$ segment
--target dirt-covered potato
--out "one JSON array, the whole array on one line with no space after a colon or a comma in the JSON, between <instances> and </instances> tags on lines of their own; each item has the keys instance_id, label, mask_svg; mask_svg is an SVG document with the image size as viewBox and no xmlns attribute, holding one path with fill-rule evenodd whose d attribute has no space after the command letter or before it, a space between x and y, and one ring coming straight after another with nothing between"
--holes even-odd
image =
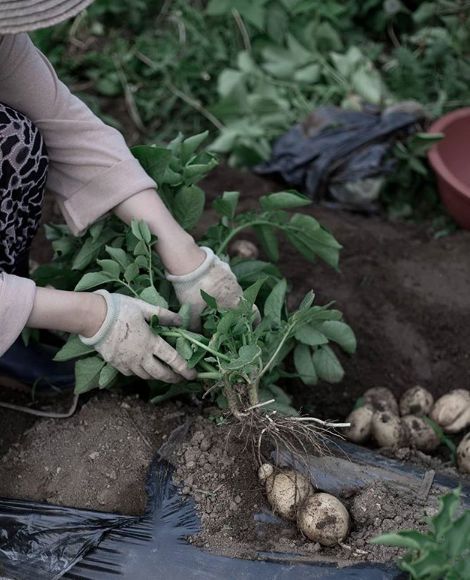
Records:
<instances>
[{"instance_id":1,"label":"dirt-covered potato","mask_svg":"<svg viewBox=\"0 0 470 580\"><path fill-rule=\"evenodd\" d=\"M435 449L439 446L440 442L439 438L429 424L422 417L414 415L407 415L402 418L402 423L408 431L408 436L410 445L415 448L422 451L431 451Z\"/></svg>"},{"instance_id":2,"label":"dirt-covered potato","mask_svg":"<svg viewBox=\"0 0 470 580\"><path fill-rule=\"evenodd\" d=\"M350 526L350 517L348 512L344 505L335 497L326 493L317 493L307 498L300 507L297 514L297 523L301 531L307 538L324 546L332 546L337 544L345 539L348 533Z\"/></svg>"},{"instance_id":3,"label":"dirt-covered potato","mask_svg":"<svg viewBox=\"0 0 470 580\"><path fill-rule=\"evenodd\" d=\"M267 498L274 512L287 519L295 520L298 506L314 491L308 478L293 470L282 470L269 476L266 480L266 488Z\"/></svg>"},{"instance_id":4,"label":"dirt-covered potato","mask_svg":"<svg viewBox=\"0 0 470 580\"><path fill-rule=\"evenodd\" d=\"M366 391L363 396L366 403L371 404L376 411L388 411L396 415L399 415L398 402L390 389L383 387L374 387Z\"/></svg>"},{"instance_id":5,"label":"dirt-covered potato","mask_svg":"<svg viewBox=\"0 0 470 580\"><path fill-rule=\"evenodd\" d=\"M437 400L431 412L430 417L444 429L444 431L451 433L456 433L470 426L470 392L465 389L456 389L441 397Z\"/></svg>"},{"instance_id":6,"label":"dirt-covered potato","mask_svg":"<svg viewBox=\"0 0 470 580\"><path fill-rule=\"evenodd\" d=\"M351 412L346 421L350 423L350 427L344 430L344 434L347 439L356 443L361 443L365 441L370 437L372 425L372 417L374 413L374 409L369 403L363 406L358 408Z\"/></svg>"},{"instance_id":7,"label":"dirt-covered potato","mask_svg":"<svg viewBox=\"0 0 470 580\"><path fill-rule=\"evenodd\" d=\"M470 473L470 433L467 433L460 443L457 448L457 461L459 469L464 473Z\"/></svg>"},{"instance_id":8,"label":"dirt-covered potato","mask_svg":"<svg viewBox=\"0 0 470 580\"><path fill-rule=\"evenodd\" d=\"M418 385L407 390L402 396L399 405L401 416L409 415L413 415L417 416L428 415L432 408L434 401L432 394L426 389Z\"/></svg>"},{"instance_id":9,"label":"dirt-covered potato","mask_svg":"<svg viewBox=\"0 0 470 580\"><path fill-rule=\"evenodd\" d=\"M372 434L375 440L380 447L398 447L403 445L406 441L406 431L399 417L389 411L382 412L378 411L373 413L372 422Z\"/></svg>"},{"instance_id":10,"label":"dirt-covered potato","mask_svg":"<svg viewBox=\"0 0 470 580\"><path fill-rule=\"evenodd\" d=\"M245 259L257 259L259 256L259 251L256 245L252 242L248 240L241 239L233 242L230 246L229 251L230 255L238 257Z\"/></svg>"},{"instance_id":11,"label":"dirt-covered potato","mask_svg":"<svg viewBox=\"0 0 470 580\"><path fill-rule=\"evenodd\" d=\"M264 463L259 467L258 472L258 478L259 478L261 482L265 482L274 472L274 466L268 463Z\"/></svg>"}]
</instances>

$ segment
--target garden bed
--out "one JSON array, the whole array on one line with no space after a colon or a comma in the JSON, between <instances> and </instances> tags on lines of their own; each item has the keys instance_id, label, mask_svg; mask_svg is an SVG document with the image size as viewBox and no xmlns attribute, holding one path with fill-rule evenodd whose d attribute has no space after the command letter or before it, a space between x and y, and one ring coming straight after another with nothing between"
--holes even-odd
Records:
<instances>
[{"instance_id":1,"label":"garden bed","mask_svg":"<svg viewBox=\"0 0 470 580\"><path fill-rule=\"evenodd\" d=\"M74 417L67 420L28 420L13 412L0 410L0 451L0 495L129 514L143 513L145 499L144 488L145 471L152 457L177 426L189 418L195 421L172 456L182 488L196 499L205 529L194 541L228 555L254 556L258 550L294 551L323 559L387 561L395 556L396 549L369 546L366 541L381 532L418 526L424 514L435 511L436 498L432 493L422 502L377 486L367 491L366 503L371 506L371 520L355 526L344 547L320 549L317 544L305 543L293 526L279 521L262 525L255 523L254 514L267 512L267 506L250 453L236 437L226 438L231 427L217 427L210 419L210 410L199 420L200 409L174 402L156 408L134 399L93 394ZM281 268L292 286L291 299L294 304L312 287L320 305L333 298L358 336L358 350L354 357L341 359L347 374L342 384L290 388L303 411L323 419L342 419L349 413L356 399L368 388L379 385L389 387L398 395L413 384L422 384L437 397L451 389L469 386L470 370L467 346L470 342L470 268L468 261L470 233L462 232L436 240L425 226L397 224L321 208L310 210L344 246L339 274L319 263L313 266L288 250L281 255ZM240 189L243 209L250 208L258 197L272 190L272 183L222 167L211 174L202 186L211 194ZM212 219L209 212L205 217L203 227ZM43 244L35 251L44 255ZM343 498L350 508L353 499ZM381 505L375 516L372 506Z\"/></svg>"}]
</instances>

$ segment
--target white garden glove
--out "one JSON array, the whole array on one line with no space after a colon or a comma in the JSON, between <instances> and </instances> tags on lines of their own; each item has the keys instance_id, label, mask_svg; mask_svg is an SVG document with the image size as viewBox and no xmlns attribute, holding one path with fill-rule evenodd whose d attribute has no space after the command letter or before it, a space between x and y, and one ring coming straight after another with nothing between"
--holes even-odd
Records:
<instances>
[{"instance_id":1,"label":"white garden glove","mask_svg":"<svg viewBox=\"0 0 470 580\"><path fill-rule=\"evenodd\" d=\"M86 345L93 346L103 359L114 367L125 376L136 375L145 380L156 379L170 383L176 383L181 381L183 377L189 380L194 379L196 375L195 371L188 368L185 360L178 354L176 350L160 337L154 334L147 323L153 315L158 316L161 323L165 325L179 325L181 321L180 316L166 309L151 305L139 299L132 298L119 294L111 294L104 290L99 290L95 293L102 295L107 304L107 316L98 332L90 338L80 336L81 341Z\"/></svg>"},{"instance_id":2,"label":"white garden glove","mask_svg":"<svg viewBox=\"0 0 470 580\"><path fill-rule=\"evenodd\" d=\"M214 298L219 306L226 308L233 308L238 305L243 292L228 264L219 259L210 248L200 247L206 253L206 258L200 266L190 273L178 276L166 273L166 277L173 285L180 304L189 304L191 308L191 328L198 328L200 315L206 306L201 294L201 289Z\"/></svg>"}]
</instances>

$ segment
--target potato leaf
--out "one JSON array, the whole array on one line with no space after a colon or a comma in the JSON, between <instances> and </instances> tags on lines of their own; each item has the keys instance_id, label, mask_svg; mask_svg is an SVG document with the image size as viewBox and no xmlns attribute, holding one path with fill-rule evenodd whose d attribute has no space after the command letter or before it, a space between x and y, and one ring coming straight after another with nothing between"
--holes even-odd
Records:
<instances>
[{"instance_id":1,"label":"potato leaf","mask_svg":"<svg viewBox=\"0 0 470 580\"><path fill-rule=\"evenodd\" d=\"M311 204L312 200L306 196L294 191L282 191L263 196L260 199L260 204L263 210L291 209L306 206Z\"/></svg>"},{"instance_id":2,"label":"potato leaf","mask_svg":"<svg viewBox=\"0 0 470 580\"><path fill-rule=\"evenodd\" d=\"M159 294L155 287L146 287L140 294L140 298L146 302L150 304L164 308L168 308L168 304L166 300Z\"/></svg>"},{"instance_id":3,"label":"potato leaf","mask_svg":"<svg viewBox=\"0 0 470 580\"><path fill-rule=\"evenodd\" d=\"M321 332L329 339L335 342L347 353L352 354L356 351L357 345L355 334L349 326L343 322L339 321L326 321L321 326Z\"/></svg>"},{"instance_id":4,"label":"potato leaf","mask_svg":"<svg viewBox=\"0 0 470 580\"><path fill-rule=\"evenodd\" d=\"M344 378L344 371L340 362L332 349L329 346L325 345L317 348L313 355L313 362L319 378L331 383L338 383Z\"/></svg>"},{"instance_id":5,"label":"potato leaf","mask_svg":"<svg viewBox=\"0 0 470 580\"><path fill-rule=\"evenodd\" d=\"M75 288L75 291L84 291L104 284L109 283L110 278L108 274L101 272L91 272L85 274L78 283Z\"/></svg>"},{"instance_id":6,"label":"potato leaf","mask_svg":"<svg viewBox=\"0 0 470 580\"><path fill-rule=\"evenodd\" d=\"M265 225L258 225L254 227L257 238L262 248L268 257L270 261L277 262L279 259L279 252L278 241L275 233L273 228L269 226Z\"/></svg>"},{"instance_id":7,"label":"potato leaf","mask_svg":"<svg viewBox=\"0 0 470 580\"><path fill-rule=\"evenodd\" d=\"M118 376L119 372L114 367L107 363L101 370L98 383L100 388L102 389L110 387Z\"/></svg>"},{"instance_id":8,"label":"potato leaf","mask_svg":"<svg viewBox=\"0 0 470 580\"><path fill-rule=\"evenodd\" d=\"M54 357L54 361L61 362L70 360L75 359L88 354L95 352L93 347L88 345L84 344L77 335L70 335L67 341L57 353Z\"/></svg>"},{"instance_id":9,"label":"potato leaf","mask_svg":"<svg viewBox=\"0 0 470 580\"><path fill-rule=\"evenodd\" d=\"M294 351L294 362L297 373L304 384L309 385L316 385L318 381L318 377L312 358L312 354L310 348L304 344L298 344Z\"/></svg>"},{"instance_id":10,"label":"potato leaf","mask_svg":"<svg viewBox=\"0 0 470 580\"><path fill-rule=\"evenodd\" d=\"M176 219L184 229L189 230L195 227L200 219L204 209L205 201L205 194L202 189L194 185L180 189L174 197L172 210Z\"/></svg>"},{"instance_id":11,"label":"potato leaf","mask_svg":"<svg viewBox=\"0 0 470 580\"><path fill-rule=\"evenodd\" d=\"M298 341L306 345L313 346L317 346L329 343L328 342L328 339L325 335L312 325L303 325L296 330L295 337Z\"/></svg>"},{"instance_id":12,"label":"potato leaf","mask_svg":"<svg viewBox=\"0 0 470 580\"><path fill-rule=\"evenodd\" d=\"M260 347L254 344L243 346L239 349L238 353L238 357L231 362L223 365L227 370L237 370L244 369L255 362L262 354Z\"/></svg>"},{"instance_id":13,"label":"potato leaf","mask_svg":"<svg viewBox=\"0 0 470 580\"><path fill-rule=\"evenodd\" d=\"M81 394L98 387L99 385L99 379L100 373L106 362L97 356L93 356L77 361L75 368L75 388L74 390L75 394Z\"/></svg>"},{"instance_id":14,"label":"potato leaf","mask_svg":"<svg viewBox=\"0 0 470 580\"><path fill-rule=\"evenodd\" d=\"M265 302L264 307L264 315L269 318L276 323L280 323L283 309L284 307L287 288L287 283L285 279L282 279L276 284L271 292L268 296Z\"/></svg>"}]
</instances>

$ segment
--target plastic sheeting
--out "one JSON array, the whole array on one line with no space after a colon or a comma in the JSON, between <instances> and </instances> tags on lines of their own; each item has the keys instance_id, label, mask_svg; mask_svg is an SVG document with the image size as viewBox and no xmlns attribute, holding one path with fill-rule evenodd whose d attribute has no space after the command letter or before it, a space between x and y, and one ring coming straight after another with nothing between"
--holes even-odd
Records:
<instances>
[{"instance_id":1,"label":"plastic sheeting","mask_svg":"<svg viewBox=\"0 0 470 580\"><path fill-rule=\"evenodd\" d=\"M306 193L316 202L325 201L348 209L371 210L380 192L384 177L393 170L394 164L388 154L394 142L417 130L419 121L424 117L418 103L402 103L382 112L370 107L361 111L347 110L331 106L319 107L305 121L294 126L274 143L270 160L254 168L257 173L281 178L285 183Z\"/></svg>"},{"instance_id":2,"label":"plastic sheeting","mask_svg":"<svg viewBox=\"0 0 470 580\"><path fill-rule=\"evenodd\" d=\"M209 580L238 578L249 580L296 580L321 578L332 579L384 580L406 578L395 567L383 565L363 564L341 567L316 561L308 561L294 554L272 553L258 553L258 560L246 560L216 555L190 544L186 538L198 532L199 522L193 501L179 494L172 480L173 467L158 456L149 469L147 488L148 502L145 514L141 517L130 517L15 500L0 500L0 576L17 580L51 580L61 578L99 580L122 578L136 580L160 579L183 580L190 578ZM338 443L343 459L352 465L351 459L359 464L361 469L337 472L337 466L325 471L322 488L341 491L338 487L339 476L349 489L362 487L375 475L366 476L371 465L406 476L409 482L420 482L427 471L404 465L359 447ZM443 491L457 486L458 482L452 478L436 477L436 482ZM463 486L462 496L466 507L470 502L470 488ZM269 515L259 514L256 519L262 527L264 519L270 521ZM312 462L312 470L319 469Z\"/></svg>"}]
</instances>

